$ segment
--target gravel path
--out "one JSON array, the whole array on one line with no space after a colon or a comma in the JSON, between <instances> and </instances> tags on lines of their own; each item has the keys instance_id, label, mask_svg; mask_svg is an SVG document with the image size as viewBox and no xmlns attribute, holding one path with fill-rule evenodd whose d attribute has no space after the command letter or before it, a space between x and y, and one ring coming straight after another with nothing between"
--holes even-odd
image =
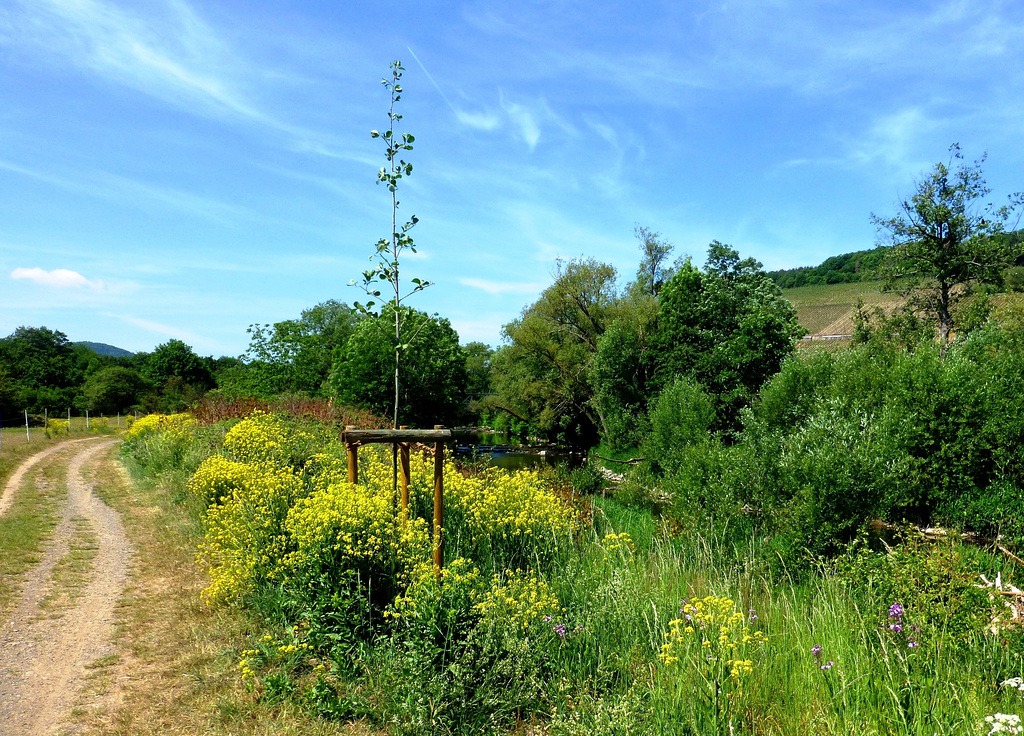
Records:
<instances>
[{"instance_id":1,"label":"gravel path","mask_svg":"<svg viewBox=\"0 0 1024 736\"><path fill-rule=\"evenodd\" d=\"M114 630L114 608L125 587L132 552L117 514L94 494L89 466L116 441L90 439L60 445L31 457L13 474L0 501L0 515L8 508L26 473L38 463L67 463L68 498L61 508L62 517L40 561L25 577L19 601L0 623L0 736L48 736L69 731L61 722L74 703L90 663L115 651L111 643ZM59 617L47 617L38 605L50 589L53 566L67 552L73 527L72 518L84 518L100 541L88 585L72 609L64 610ZM36 483L49 482L39 474Z\"/></svg>"}]
</instances>

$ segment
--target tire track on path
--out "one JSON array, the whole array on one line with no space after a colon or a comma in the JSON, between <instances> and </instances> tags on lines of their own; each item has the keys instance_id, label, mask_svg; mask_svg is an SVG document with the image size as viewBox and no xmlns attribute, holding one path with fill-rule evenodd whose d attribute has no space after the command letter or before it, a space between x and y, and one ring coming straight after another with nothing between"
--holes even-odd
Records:
<instances>
[{"instance_id":1,"label":"tire track on path","mask_svg":"<svg viewBox=\"0 0 1024 736\"><path fill-rule=\"evenodd\" d=\"M90 581L77 604L57 618L41 617L38 603L45 595L50 576L31 573L13 612L0 625L0 736L51 736L57 733L62 721L74 702L90 663L114 651L111 641L114 633L114 608L126 585L132 551L118 515L93 493L94 482L90 481L87 466L117 441L106 441L79 448L67 464L68 499L62 508L62 520L54 537L48 544L46 557L53 558L51 551L68 545L60 530L70 530L73 517L83 517L96 533L99 541ZM28 458L16 472L4 493L4 499L12 497L25 474L32 466L50 457L58 447Z\"/></svg>"},{"instance_id":2,"label":"tire track on path","mask_svg":"<svg viewBox=\"0 0 1024 736\"><path fill-rule=\"evenodd\" d=\"M9 479L0 498L0 516L3 516L12 504L15 493L28 471L38 463L54 454L66 449L70 446L80 443L94 441L96 438L86 438L62 443L35 454L24 461L14 472Z\"/></svg>"}]
</instances>

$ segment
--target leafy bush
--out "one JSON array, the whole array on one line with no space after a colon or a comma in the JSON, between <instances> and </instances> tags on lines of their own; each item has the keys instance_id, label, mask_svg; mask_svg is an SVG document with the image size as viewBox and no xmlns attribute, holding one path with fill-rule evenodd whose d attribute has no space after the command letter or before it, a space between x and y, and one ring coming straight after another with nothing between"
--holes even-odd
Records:
<instances>
[{"instance_id":1,"label":"leafy bush","mask_svg":"<svg viewBox=\"0 0 1024 736\"><path fill-rule=\"evenodd\" d=\"M911 531L904 531L898 544L882 552L872 551L866 537L861 537L832 565L840 581L858 596L868 610L879 611L879 623L888 626L891 622L882 619L895 618L884 613L897 603L914 626L920 627L922 636L935 638L942 635L962 645L985 629L993 614L993 604L986 591L978 586L977 564L964 546L955 540L928 541Z\"/></svg>"},{"instance_id":2,"label":"leafy bush","mask_svg":"<svg viewBox=\"0 0 1024 736\"><path fill-rule=\"evenodd\" d=\"M209 572L211 580L203 595L209 600L230 600L246 598L266 585L281 583L287 575L286 556L294 548L285 525L291 506L306 493L300 478L289 469L267 465L245 465L242 471L211 458L199 470L207 480L196 486L197 492L209 498L210 488L230 487L230 491L218 501L209 505L204 516L205 536L199 547L199 560ZM227 471L226 477L218 478L213 475L218 470Z\"/></svg>"},{"instance_id":3,"label":"leafy bush","mask_svg":"<svg viewBox=\"0 0 1024 736\"><path fill-rule=\"evenodd\" d=\"M311 599L338 592L365 595L370 601L372 610L382 610L407 588L417 565L430 557L432 547L425 520L418 518L405 520L395 514L390 490L351 484L335 480L327 488L298 500L288 514L286 526L292 550L283 561L289 586L300 590Z\"/></svg>"},{"instance_id":4,"label":"leafy bush","mask_svg":"<svg viewBox=\"0 0 1024 736\"><path fill-rule=\"evenodd\" d=\"M715 407L710 397L700 386L686 379L679 379L660 394L650 417L651 431L641 448L641 452L648 460L650 468L655 474L670 475L677 472L681 465L686 464L685 455L691 446L705 443L711 440L710 430L715 420Z\"/></svg>"},{"instance_id":5,"label":"leafy bush","mask_svg":"<svg viewBox=\"0 0 1024 736\"><path fill-rule=\"evenodd\" d=\"M45 434L47 438L54 438L62 435L67 436L70 431L70 422L67 420L56 419L50 418L47 422L45 430Z\"/></svg>"}]
</instances>

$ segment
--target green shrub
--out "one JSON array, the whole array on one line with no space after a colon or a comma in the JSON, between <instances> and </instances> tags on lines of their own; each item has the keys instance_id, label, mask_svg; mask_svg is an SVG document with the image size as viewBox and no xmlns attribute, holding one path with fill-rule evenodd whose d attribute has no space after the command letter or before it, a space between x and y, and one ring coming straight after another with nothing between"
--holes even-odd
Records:
<instances>
[{"instance_id":1,"label":"green shrub","mask_svg":"<svg viewBox=\"0 0 1024 736\"><path fill-rule=\"evenodd\" d=\"M953 539L930 541L908 530L901 533L899 542L882 552L872 551L866 537L860 537L832 566L841 582L861 600L867 611L876 611L876 625L887 627L892 623L888 611L895 603L902 607L909 625L919 627L922 638L945 638L964 646L985 632L995 609L985 590L979 587L979 568L966 547Z\"/></svg>"},{"instance_id":2,"label":"green shrub","mask_svg":"<svg viewBox=\"0 0 1024 736\"><path fill-rule=\"evenodd\" d=\"M641 453L645 457L651 470L658 475L672 475L682 465L687 464L686 453L690 446L709 442L711 438L710 430L715 420L715 408L712 400L705 391L696 384L686 379L679 379L660 394L651 415L651 431L641 447Z\"/></svg>"}]
</instances>

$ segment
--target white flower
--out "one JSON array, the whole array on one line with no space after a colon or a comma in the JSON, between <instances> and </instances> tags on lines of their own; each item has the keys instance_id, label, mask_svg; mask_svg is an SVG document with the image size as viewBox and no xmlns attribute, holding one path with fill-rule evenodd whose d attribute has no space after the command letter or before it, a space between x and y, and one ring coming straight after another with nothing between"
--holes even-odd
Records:
<instances>
[{"instance_id":1,"label":"white flower","mask_svg":"<svg viewBox=\"0 0 1024 736\"><path fill-rule=\"evenodd\" d=\"M1018 676L1005 680L1000 683L1000 686L1019 690L1024 692L1024 678Z\"/></svg>"},{"instance_id":2,"label":"white flower","mask_svg":"<svg viewBox=\"0 0 1024 736\"><path fill-rule=\"evenodd\" d=\"M984 718L985 722L991 725L989 736L994 734L1005 733L1013 735L1017 735L1022 734L1021 719L1018 715L997 713Z\"/></svg>"}]
</instances>

